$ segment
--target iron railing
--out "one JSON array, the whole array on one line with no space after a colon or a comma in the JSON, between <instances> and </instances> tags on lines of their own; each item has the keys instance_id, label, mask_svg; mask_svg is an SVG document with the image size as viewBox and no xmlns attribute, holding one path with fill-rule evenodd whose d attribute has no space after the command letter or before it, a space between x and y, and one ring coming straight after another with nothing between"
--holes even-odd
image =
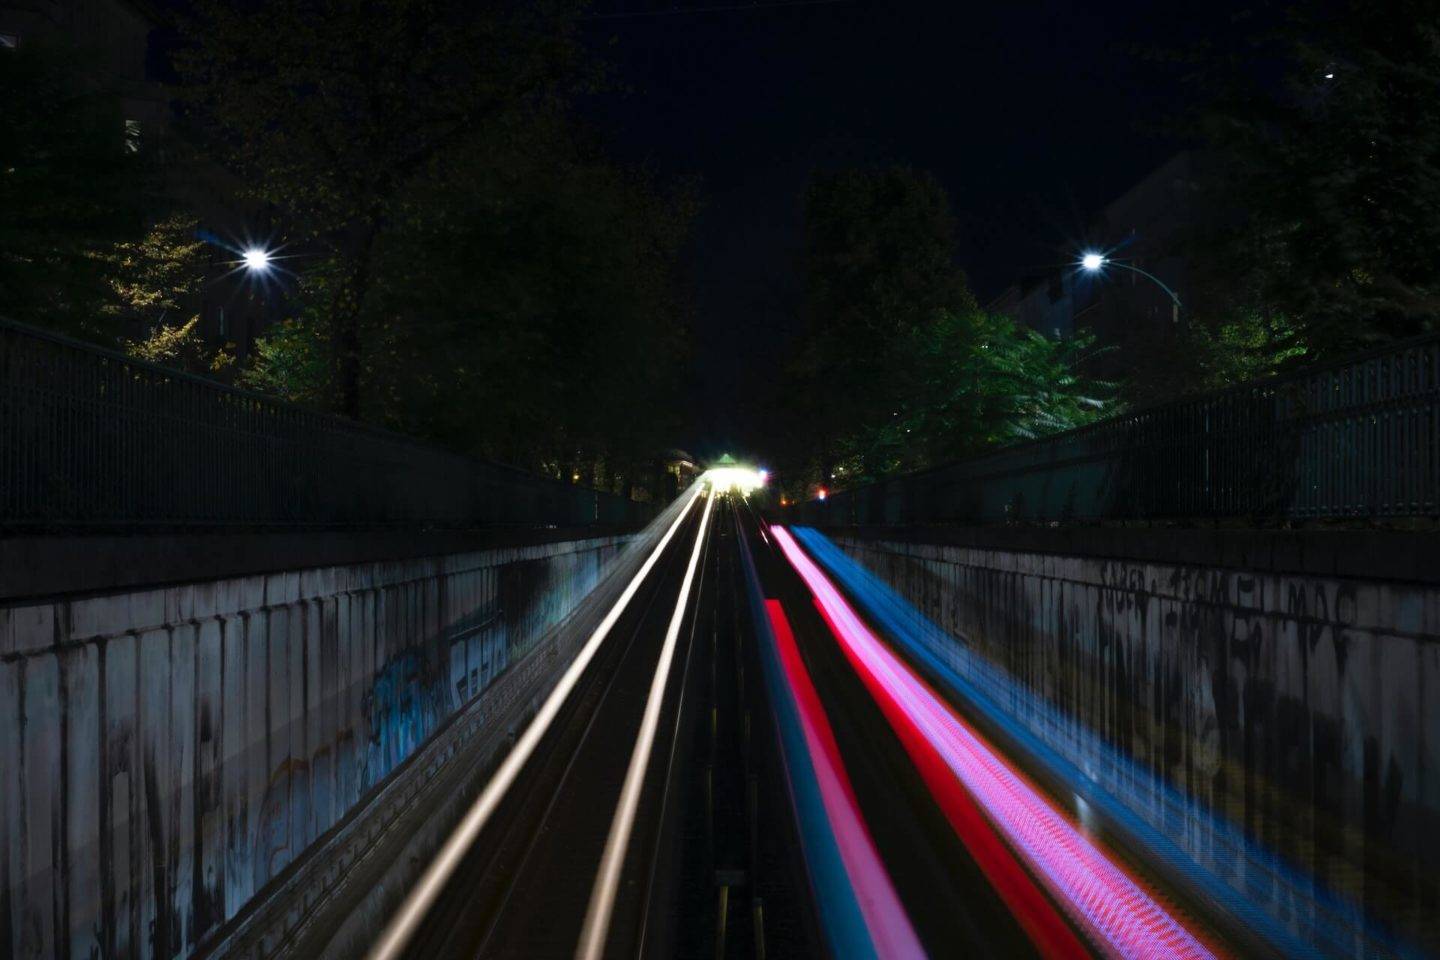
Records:
<instances>
[{"instance_id":1,"label":"iron railing","mask_svg":"<svg viewBox=\"0 0 1440 960\"><path fill-rule=\"evenodd\" d=\"M650 505L454 453L406 437L233 388L19 324L0 319L0 531L97 528L283 526L349 527L397 525L471 527L499 524L547 525L632 524L649 519Z\"/></svg>"},{"instance_id":2,"label":"iron railing","mask_svg":"<svg viewBox=\"0 0 1440 960\"><path fill-rule=\"evenodd\" d=\"M1428 336L1319 368L1129 412L1085 427L917 473L836 492L799 509L805 521L817 525L962 523L1017 521L1234 518L1292 519L1434 517L1440 514L1440 337Z\"/></svg>"}]
</instances>

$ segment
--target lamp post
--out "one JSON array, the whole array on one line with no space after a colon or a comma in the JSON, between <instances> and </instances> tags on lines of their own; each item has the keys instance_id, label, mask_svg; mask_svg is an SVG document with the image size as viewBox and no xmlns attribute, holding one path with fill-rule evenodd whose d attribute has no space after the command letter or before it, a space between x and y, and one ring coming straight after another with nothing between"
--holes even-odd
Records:
<instances>
[{"instance_id":1,"label":"lamp post","mask_svg":"<svg viewBox=\"0 0 1440 960\"><path fill-rule=\"evenodd\" d=\"M1087 252L1081 257L1080 266L1087 273L1098 274L1107 266L1113 266L1129 270L1149 279L1162 289L1172 301L1172 322L1178 323L1181 301L1176 292L1154 275L1134 265L1114 260L1101 253Z\"/></svg>"}]
</instances>

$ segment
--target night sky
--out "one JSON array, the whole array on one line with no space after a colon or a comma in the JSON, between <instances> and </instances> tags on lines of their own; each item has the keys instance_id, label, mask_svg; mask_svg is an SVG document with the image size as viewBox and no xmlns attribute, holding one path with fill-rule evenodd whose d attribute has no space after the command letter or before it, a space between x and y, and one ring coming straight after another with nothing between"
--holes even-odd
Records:
<instances>
[{"instance_id":1,"label":"night sky","mask_svg":"<svg viewBox=\"0 0 1440 960\"><path fill-rule=\"evenodd\" d=\"M1189 90L1182 67L1150 55L1232 35L1239 6L1216 3L1181 10L1167 3L996 3L971 7L958 3L861 0L645 15L718 4L698 0L677 4L638 0L596 0L585 38L613 67L615 88L582 105L620 160L646 165L662 178L697 177L705 204L696 239L696 386L702 412L690 442L701 455L747 443L763 410L744 405L771 378L798 299L799 195L807 172L816 167L902 162L935 173L952 196L960 233L956 255L983 303L1021 275L1064 262L1089 217L1178 149Z\"/></svg>"}]
</instances>

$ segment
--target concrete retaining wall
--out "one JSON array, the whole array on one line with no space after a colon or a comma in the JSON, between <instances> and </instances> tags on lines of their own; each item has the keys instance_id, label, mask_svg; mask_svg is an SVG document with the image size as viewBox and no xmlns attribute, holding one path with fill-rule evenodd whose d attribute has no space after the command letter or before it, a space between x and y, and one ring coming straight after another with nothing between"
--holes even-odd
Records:
<instances>
[{"instance_id":1,"label":"concrete retaining wall","mask_svg":"<svg viewBox=\"0 0 1440 960\"><path fill-rule=\"evenodd\" d=\"M952 639L1005 668L1021 684L1115 744L1211 810L1220 812L1293 862L1307 867L1325 883L1364 904L1366 913L1432 949L1440 944L1440 632L1440 590L1419 578L1404 582L1145 561L1145 532L1135 531L1133 559L1013 551L964 543L914 542L876 534L832 533L838 544L949 633ZM1209 838L1186 835L1182 844L1203 852Z\"/></svg>"},{"instance_id":2,"label":"concrete retaining wall","mask_svg":"<svg viewBox=\"0 0 1440 960\"><path fill-rule=\"evenodd\" d=\"M410 755L440 724L484 690L506 665L570 612L592 587L625 538L605 537L399 561L319 568L0 608L0 954L22 957L173 957L188 955Z\"/></svg>"}]
</instances>

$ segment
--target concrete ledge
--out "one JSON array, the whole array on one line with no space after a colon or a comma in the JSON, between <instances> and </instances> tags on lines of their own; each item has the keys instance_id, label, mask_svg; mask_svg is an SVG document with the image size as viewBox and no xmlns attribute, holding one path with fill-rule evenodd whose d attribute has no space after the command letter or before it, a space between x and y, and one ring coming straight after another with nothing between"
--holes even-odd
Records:
<instances>
[{"instance_id":1,"label":"concrete ledge","mask_svg":"<svg viewBox=\"0 0 1440 960\"><path fill-rule=\"evenodd\" d=\"M579 527L500 527L468 531L381 530L363 531L306 531L73 536L31 536L0 538L0 602L44 598L239 577L277 571L440 556L494 548L590 539L634 532L634 526L596 525Z\"/></svg>"},{"instance_id":2,"label":"concrete ledge","mask_svg":"<svg viewBox=\"0 0 1440 960\"><path fill-rule=\"evenodd\" d=\"M1327 577L1361 578L1406 583L1440 584L1440 533L1353 529L1288 531L1094 526L863 526L822 527L827 535L869 540L885 540L1019 552L1203 566Z\"/></svg>"}]
</instances>

